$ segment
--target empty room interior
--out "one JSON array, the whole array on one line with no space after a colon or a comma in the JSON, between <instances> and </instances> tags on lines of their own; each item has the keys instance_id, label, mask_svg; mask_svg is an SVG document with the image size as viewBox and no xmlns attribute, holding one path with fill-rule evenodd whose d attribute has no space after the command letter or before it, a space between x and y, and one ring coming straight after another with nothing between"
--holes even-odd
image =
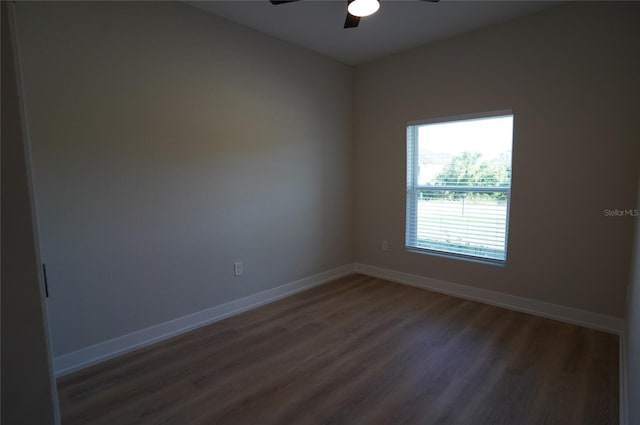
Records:
<instances>
[{"instance_id":1,"label":"empty room interior","mask_svg":"<svg viewBox=\"0 0 640 425\"><path fill-rule=\"evenodd\" d=\"M8 425L93 424L350 424L640 424L640 2L582 2L366 0L262 1L2 2L2 423Z\"/></svg>"}]
</instances>

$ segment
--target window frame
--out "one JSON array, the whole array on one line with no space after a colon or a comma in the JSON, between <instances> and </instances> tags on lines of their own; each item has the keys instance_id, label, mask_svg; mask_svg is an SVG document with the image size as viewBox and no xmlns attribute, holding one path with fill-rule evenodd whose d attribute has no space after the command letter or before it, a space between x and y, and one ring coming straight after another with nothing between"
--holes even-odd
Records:
<instances>
[{"instance_id":1,"label":"window frame","mask_svg":"<svg viewBox=\"0 0 640 425\"><path fill-rule=\"evenodd\" d=\"M510 220L511 194L513 175L513 161L515 122L515 115L513 109L503 109L494 111L452 116L435 117L421 120L411 121L406 124L406 156L405 160L406 172L405 248L406 251L415 253L501 266L506 264L508 257L508 247ZM492 118L507 117L512 116L511 153L510 164L512 169L508 187L464 186L440 186L418 185L418 163L419 159L418 146L418 127L423 125L436 124ZM506 207L504 249L504 259L498 259L440 250L418 247L417 238L418 218L410 220L409 214L413 211L417 214L418 190L473 192L501 192L506 193Z\"/></svg>"}]
</instances>

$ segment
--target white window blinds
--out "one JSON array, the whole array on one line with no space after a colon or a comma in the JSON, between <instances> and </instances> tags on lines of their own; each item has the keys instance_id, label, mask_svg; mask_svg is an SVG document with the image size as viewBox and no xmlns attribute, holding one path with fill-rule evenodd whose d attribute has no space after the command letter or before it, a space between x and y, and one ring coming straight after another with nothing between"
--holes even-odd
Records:
<instances>
[{"instance_id":1,"label":"white window blinds","mask_svg":"<svg viewBox=\"0 0 640 425\"><path fill-rule=\"evenodd\" d=\"M502 111L497 113L478 115L471 117L453 118L410 124L407 128L407 193L406 248L427 253L436 252L503 262L506 258L511 178L513 115L511 111Z\"/></svg>"}]
</instances>

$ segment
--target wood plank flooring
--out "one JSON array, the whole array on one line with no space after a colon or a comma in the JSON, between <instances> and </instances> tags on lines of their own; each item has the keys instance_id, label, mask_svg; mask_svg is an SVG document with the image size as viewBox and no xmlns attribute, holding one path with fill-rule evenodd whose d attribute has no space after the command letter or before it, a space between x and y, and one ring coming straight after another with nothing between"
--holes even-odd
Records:
<instances>
[{"instance_id":1,"label":"wood plank flooring","mask_svg":"<svg viewBox=\"0 0 640 425\"><path fill-rule=\"evenodd\" d=\"M137 424L162 425L309 424L464 424L563 424L618 424L618 336L355 274L70 375L58 380L63 425L122 425Z\"/></svg>"}]
</instances>

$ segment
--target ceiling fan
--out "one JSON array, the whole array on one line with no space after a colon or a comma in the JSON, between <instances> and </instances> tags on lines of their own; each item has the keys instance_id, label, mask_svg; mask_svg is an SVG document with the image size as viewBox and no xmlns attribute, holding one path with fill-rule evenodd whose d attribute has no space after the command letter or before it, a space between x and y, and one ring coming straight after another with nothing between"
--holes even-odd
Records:
<instances>
[{"instance_id":1,"label":"ceiling fan","mask_svg":"<svg viewBox=\"0 0 640 425\"><path fill-rule=\"evenodd\" d=\"M359 25L360 18L372 15L380 8L380 0L347 0L348 7L347 8L347 14L344 26L344 28L353 28ZM277 5L299 1L300 0L269 0L273 5ZM422 0L421 1L437 2L440 0Z\"/></svg>"}]
</instances>

